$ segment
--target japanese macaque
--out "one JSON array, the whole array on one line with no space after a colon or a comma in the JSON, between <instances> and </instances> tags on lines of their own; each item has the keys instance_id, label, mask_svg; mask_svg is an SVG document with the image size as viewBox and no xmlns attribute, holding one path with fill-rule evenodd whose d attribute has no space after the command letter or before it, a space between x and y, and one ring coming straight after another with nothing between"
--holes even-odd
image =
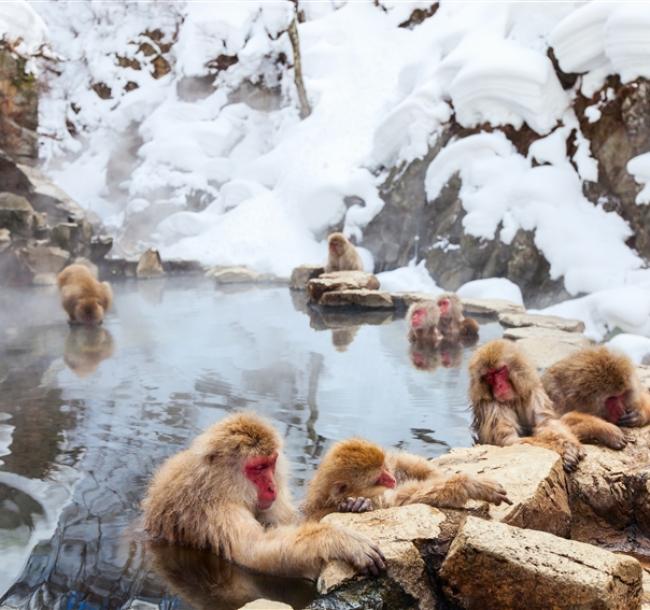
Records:
<instances>
[{"instance_id":1,"label":"japanese macaque","mask_svg":"<svg viewBox=\"0 0 650 610\"><path fill-rule=\"evenodd\" d=\"M618 426L643 426L650 422L650 394L642 388L633 364L627 356L602 346L583 349L564 358L549 368L542 377L544 387L554 404L556 411L561 414L576 435L584 442L603 444L614 449L621 449L626 443L625 433Z\"/></svg>"},{"instance_id":2,"label":"japanese macaque","mask_svg":"<svg viewBox=\"0 0 650 610\"><path fill-rule=\"evenodd\" d=\"M447 477L442 474L426 459L407 453L385 453L381 447L361 439L349 439L335 444L325 456L309 485L303 511L307 518L317 520L332 512L363 512L369 510L416 503L422 503L438 507L462 508L469 499L482 500L496 504L511 503L504 488L499 484L488 479L459 474Z\"/></svg>"},{"instance_id":3,"label":"japanese macaque","mask_svg":"<svg viewBox=\"0 0 650 610\"><path fill-rule=\"evenodd\" d=\"M478 338L479 326L475 319L463 317L461 301L457 295L453 293L444 293L437 297L437 305L440 311L440 319L438 323L438 329L447 340L456 340L468 338Z\"/></svg>"},{"instance_id":4,"label":"japanese macaque","mask_svg":"<svg viewBox=\"0 0 650 610\"><path fill-rule=\"evenodd\" d=\"M89 326L73 326L70 330L65 342L64 360L67 366L80 377L84 377L94 372L102 361L112 356L114 349L114 344L112 336L105 328Z\"/></svg>"},{"instance_id":5,"label":"japanese macaque","mask_svg":"<svg viewBox=\"0 0 650 610\"><path fill-rule=\"evenodd\" d=\"M110 308L112 301L112 291L110 285L106 282L99 282L93 273L87 266L80 264L72 264L61 271L56 278L58 284L63 307L69 317L70 324L98 325L102 323L106 311Z\"/></svg>"},{"instance_id":6,"label":"japanese macaque","mask_svg":"<svg viewBox=\"0 0 650 610\"><path fill-rule=\"evenodd\" d=\"M422 301L411 304L407 311L406 317L409 341L422 345L436 345L442 337L437 327L440 320L440 312L437 304L433 301Z\"/></svg>"},{"instance_id":7,"label":"japanese macaque","mask_svg":"<svg viewBox=\"0 0 650 610\"><path fill-rule=\"evenodd\" d=\"M379 549L365 537L344 529L318 523L296 524L297 516L291 503L286 480L286 468L280 436L267 422L252 414L243 413L230 416L211 427L195 439L190 448L169 458L153 477L143 502L145 528L152 538L201 549L210 549L226 559L259 572L290 576L315 578L326 561L342 559L358 570L375 574L385 568L385 561Z\"/></svg>"},{"instance_id":8,"label":"japanese macaque","mask_svg":"<svg viewBox=\"0 0 650 610\"><path fill-rule=\"evenodd\" d=\"M562 455L565 470L573 471L584 454L584 448L568 426L555 412L551 401L545 391L535 368L512 342L500 339L489 342L476 350L469 363L470 383L470 400L473 412L473 426L478 442L502 446L523 442L551 448Z\"/></svg>"},{"instance_id":9,"label":"japanese macaque","mask_svg":"<svg viewBox=\"0 0 650 610\"><path fill-rule=\"evenodd\" d=\"M355 271L363 271L363 263L354 245L341 233L336 232L328 236L328 261L325 267L325 272L342 271L350 270Z\"/></svg>"}]
</instances>

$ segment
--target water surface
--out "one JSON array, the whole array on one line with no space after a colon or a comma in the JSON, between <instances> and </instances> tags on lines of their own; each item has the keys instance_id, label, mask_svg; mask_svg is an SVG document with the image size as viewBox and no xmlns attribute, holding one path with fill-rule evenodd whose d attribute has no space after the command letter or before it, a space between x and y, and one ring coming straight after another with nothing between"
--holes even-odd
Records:
<instances>
[{"instance_id":1,"label":"water surface","mask_svg":"<svg viewBox=\"0 0 650 610\"><path fill-rule=\"evenodd\" d=\"M238 409L251 409L270 418L284 437L292 469L292 489L299 502L305 485L327 446L339 439L358 434L388 447L434 456L453 446L470 446L466 364L471 347L432 354L409 354L404 321L381 312L358 317L309 311L301 296L283 287L217 290L211 282L190 278L116 283L114 308L100 330L69 329L54 289L2 290L0 300L0 608L87 610L140 607L132 600L145 600L162 609L237 608L248 600L263 596L301 605L314 593L311 587L301 582L254 576L207 553L146 544L138 528L138 506L153 470L168 456L183 448L202 429ZM480 343L500 335L499 325L482 324Z\"/></svg>"}]
</instances>

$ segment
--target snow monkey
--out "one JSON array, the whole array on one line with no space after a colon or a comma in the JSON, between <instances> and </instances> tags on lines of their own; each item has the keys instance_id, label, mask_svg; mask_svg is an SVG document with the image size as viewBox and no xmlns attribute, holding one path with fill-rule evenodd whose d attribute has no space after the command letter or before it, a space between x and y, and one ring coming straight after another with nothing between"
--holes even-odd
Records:
<instances>
[{"instance_id":1,"label":"snow monkey","mask_svg":"<svg viewBox=\"0 0 650 610\"><path fill-rule=\"evenodd\" d=\"M385 567L385 561L379 549L366 538L351 531L320 523L297 524L297 515L291 503L286 480L287 475L280 437L270 425L254 414L240 413L228 417L209 428L195 439L189 448L169 458L153 477L143 502L145 528L153 538L196 548L209 549L230 561L262 573L311 578L316 578L325 562L336 559L348 562L358 570L376 575Z\"/></svg>"},{"instance_id":2,"label":"snow monkey","mask_svg":"<svg viewBox=\"0 0 650 610\"><path fill-rule=\"evenodd\" d=\"M584 454L584 449L565 421L558 416L550 399L545 392L536 370L514 343L500 339L487 343L476 350L469 362L470 384L469 396L473 412L473 428L479 443L506 446L521 442L543 446L556 450L563 458L565 471L573 471Z\"/></svg>"},{"instance_id":3,"label":"snow monkey","mask_svg":"<svg viewBox=\"0 0 650 610\"><path fill-rule=\"evenodd\" d=\"M332 512L363 512L369 510L416 503L422 503L438 507L462 508L469 499L482 500L497 504L502 502L511 503L504 488L499 484L488 479L459 474L448 477L443 474L424 458L406 453L385 453L381 447L365 440L354 438L337 443L326 454L309 486L303 510L307 518L317 520Z\"/></svg>"},{"instance_id":4,"label":"snow monkey","mask_svg":"<svg viewBox=\"0 0 650 610\"><path fill-rule=\"evenodd\" d=\"M57 280L63 307L69 317L69 323L75 324L98 325L102 323L106 311L110 308L112 301L112 291L110 285L106 282L99 282L92 271L87 266L80 264L72 264L61 271L58 275Z\"/></svg>"},{"instance_id":5,"label":"snow monkey","mask_svg":"<svg viewBox=\"0 0 650 610\"><path fill-rule=\"evenodd\" d=\"M442 336L437 327L440 319L440 312L436 302L426 300L411 304L407 311L406 318L408 329L408 336L410 341L419 345L435 345L441 340Z\"/></svg>"},{"instance_id":6,"label":"snow monkey","mask_svg":"<svg viewBox=\"0 0 650 610\"><path fill-rule=\"evenodd\" d=\"M446 339L455 340L466 338L474 338L478 337L479 329L478 323L472 318L463 317L461 301L455 293L445 293L438 296L437 300L437 304L440 311L440 320L438 324L438 329Z\"/></svg>"},{"instance_id":7,"label":"snow monkey","mask_svg":"<svg viewBox=\"0 0 650 610\"><path fill-rule=\"evenodd\" d=\"M342 271L350 270L355 271L363 271L363 264L359 255L355 247L342 233L337 232L329 235L328 240L328 261L325 268L325 272Z\"/></svg>"},{"instance_id":8,"label":"snow monkey","mask_svg":"<svg viewBox=\"0 0 650 610\"><path fill-rule=\"evenodd\" d=\"M627 356L600 346L580 350L557 362L546 371L542 378L543 385L554 404L556 410L570 426L573 431L582 441L602 444L614 449L621 449L626 443L626 438L619 426L637 427L650 423L650 394L642 388L632 362Z\"/></svg>"}]
</instances>

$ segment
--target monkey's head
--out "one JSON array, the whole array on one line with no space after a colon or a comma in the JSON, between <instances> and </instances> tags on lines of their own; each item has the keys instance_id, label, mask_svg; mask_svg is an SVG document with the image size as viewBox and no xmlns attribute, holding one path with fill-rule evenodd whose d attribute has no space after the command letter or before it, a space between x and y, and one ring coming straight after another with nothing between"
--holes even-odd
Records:
<instances>
[{"instance_id":1,"label":"monkey's head","mask_svg":"<svg viewBox=\"0 0 650 610\"><path fill-rule=\"evenodd\" d=\"M433 301L422 301L411 304L406 314L407 323L410 329L415 330L434 327L438 322L440 318L440 311L438 305Z\"/></svg>"},{"instance_id":2,"label":"monkey's head","mask_svg":"<svg viewBox=\"0 0 650 610\"><path fill-rule=\"evenodd\" d=\"M437 305L440 311L440 317L443 319L453 319L457 320L462 319L462 306L459 297L453 293L442 293L437 299Z\"/></svg>"},{"instance_id":3,"label":"monkey's head","mask_svg":"<svg viewBox=\"0 0 650 610\"><path fill-rule=\"evenodd\" d=\"M250 413L240 413L230 416L211 427L194 441L192 449L202 459L202 465L208 477L230 478L230 483L248 491L248 498L251 509L264 510L270 509L277 496L279 479L283 477L281 462L282 441L273 427L258 416Z\"/></svg>"},{"instance_id":4,"label":"monkey's head","mask_svg":"<svg viewBox=\"0 0 650 610\"><path fill-rule=\"evenodd\" d=\"M510 403L516 400L527 402L534 387L538 382L537 374L516 346L510 341L500 339L489 342L477 349L470 360L469 366L470 380L470 399L473 404L494 401L505 403Z\"/></svg>"},{"instance_id":5,"label":"monkey's head","mask_svg":"<svg viewBox=\"0 0 650 610\"><path fill-rule=\"evenodd\" d=\"M377 445L361 439L349 439L335 444L325 456L310 486L315 485L320 489L325 488L328 492L330 504L335 505L347 497L361 496L372 498L383 494L387 488L395 488L396 480L386 467L384 451Z\"/></svg>"},{"instance_id":6,"label":"monkey's head","mask_svg":"<svg viewBox=\"0 0 650 610\"><path fill-rule=\"evenodd\" d=\"M97 297L87 297L85 298L81 298L76 302L74 312L74 320L78 323L88 325L98 325L102 323L104 316L104 308Z\"/></svg>"},{"instance_id":7,"label":"monkey's head","mask_svg":"<svg viewBox=\"0 0 650 610\"><path fill-rule=\"evenodd\" d=\"M342 256L345 252L349 243L346 237L342 233L338 232L329 235L328 240L328 248L330 253L336 256Z\"/></svg>"}]
</instances>

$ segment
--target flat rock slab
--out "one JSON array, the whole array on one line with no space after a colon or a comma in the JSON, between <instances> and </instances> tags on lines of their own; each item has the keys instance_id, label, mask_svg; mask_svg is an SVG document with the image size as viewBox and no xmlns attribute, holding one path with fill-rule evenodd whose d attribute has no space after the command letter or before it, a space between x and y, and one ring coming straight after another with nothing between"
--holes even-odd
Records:
<instances>
[{"instance_id":1,"label":"flat rock slab","mask_svg":"<svg viewBox=\"0 0 650 610\"><path fill-rule=\"evenodd\" d=\"M325 273L316 278L309 280L307 284L307 290L312 302L319 303L322 296L325 292L359 289L378 290L380 286L379 280L372 274L359 271L342 271L338 272Z\"/></svg>"},{"instance_id":2,"label":"flat rock slab","mask_svg":"<svg viewBox=\"0 0 650 610\"><path fill-rule=\"evenodd\" d=\"M500 314L498 319L501 324L506 327L540 327L562 331L582 333L585 329L585 325L582 321L555 316L526 313L516 313L506 312Z\"/></svg>"},{"instance_id":3,"label":"flat rock slab","mask_svg":"<svg viewBox=\"0 0 650 610\"><path fill-rule=\"evenodd\" d=\"M293 269L290 279L289 286L291 290L306 290L308 281L318 277L324 273L324 266L320 265L302 265Z\"/></svg>"},{"instance_id":4,"label":"flat rock slab","mask_svg":"<svg viewBox=\"0 0 650 610\"><path fill-rule=\"evenodd\" d=\"M546 369L556 362L580 349L592 345L591 341L582 335L574 333L564 333L558 336L559 331L550 331L554 334L544 335L530 336L518 339L518 345L538 369ZM514 330L531 330L528 328L524 329L511 329Z\"/></svg>"},{"instance_id":5,"label":"flat rock slab","mask_svg":"<svg viewBox=\"0 0 650 610\"><path fill-rule=\"evenodd\" d=\"M468 517L458 533L441 568L440 575L444 592L461 607L468 610L499 610L519 608L530 610L566 609L615 610L632 610L640 607L642 595L642 570L638 561L630 557L618 555L587 544L564 539L545 532L526 530L501 523L490 522L474 517Z\"/></svg>"},{"instance_id":6,"label":"flat rock slab","mask_svg":"<svg viewBox=\"0 0 650 610\"><path fill-rule=\"evenodd\" d=\"M425 301L436 300L437 295L432 293L418 292L393 292L391 295L396 308L405 310L414 303Z\"/></svg>"},{"instance_id":7,"label":"flat rock slab","mask_svg":"<svg viewBox=\"0 0 650 610\"><path fill-rule=\"evenodd\" d=\"M250 284L255 283L260 284L269 283L286 284L287 282L286 278L281 278L272 274L266 274L258 272L243 266L235 266L231 267L213 267L206 272L204 276L214 279L217 284Z\"/></svg>"},{"instance_id":8,"label":"flat rock slab","mask_svg":"<svg viewBox=\"0 0 650 610\"><path fill-rule=\"evenodd\" d=\"M619 529L635 524L645 535L650 535L650 425L642 428L625 430L630 440L624 450L618 451L595 445L585 445L586 456L569 478L569 490L571 506L575 519L592 520L595 515Z\"/></svg>"},{"instance_id":9,"label":"flat rock slab","mask_svg":"<svg viewBox=\"0 0 650 610\"><path fill-rule=\"evenodd\" d=\"M525 308L521 305L508 300L498 299L487 299L463 298L461 300L464 312L469 315L476 315L497 316L504 313L525 313Z\"/></svg>"},{"instance_id":10,"label":"flat rock slab","mask_svg":"<svg viewBox=\"0 0 650 610\"><path fill-rule=\"evenodd\" d=\"M279 602L266 599L260 599L247 603L238 610L293 610L292 606L282 602Z\"/></svg>"},{"instance_id":11,"label":"flat rock slab","mask_svg":"<svg viewBox=\"0 0 650 610\"><path fill-rule=\"evenodd\" d=\"M539 326L523 326L521 327L509 327L504 329L503 338L517 341L525 339L552 338L569 343L573 343L581 345L590 345L591 341L579 332L571 332Z\"/></svg>"},{"instance_id":12,"label":"flat rock slab","mask_svg":"<svg viewBox=\"0 0 650 610\"><path fill-rule=\"evenodd\" d=\"M481 445L470 448L454 449L448 454L432 460L433 464L449 475L461 473L488 477L502 484L506 489L513 506L503 504L499 506L489 505L489 514L491 518L514 526L545 531L558 535L566 536L570 533L571 517L566 483L561 456L553 451L535 446L522 444L505 447Z\"/></svg>"},{"instance_id":13,"label":"flat rock slab","mask_svg":"<svg viewBox=\"0 0 650 610\"><path fill-rule=\"evenodd\" d=\"M331 291L323 294L319 301L319 305L329 307L354 307L370 309L393 309L394 305L393 301L389 293L366 289L349 289L347 290Z\"/></svg>"},{"instance_id":14,"label":"flat rock slab","mask_svg":"<svg viewBox=\"0 0 650 610\"><path fill-rule=\"evenodd\" d=\"M322 521L349 528L364 535L377 543L386 557L388 577L395 581L409 594L418 599L421 610L434 609L436 605L427 575L425 564L415 542L437 539L441 534L441 528L446 519L445 513L432 507L419 504L406 506L379 510L366 513L354 514L333 513L325 517ZM318 581L318 592L326 593L354 577L355 572L348 564L336 561L328 564L322 571Z\"/></svg>"}]
</instances>

